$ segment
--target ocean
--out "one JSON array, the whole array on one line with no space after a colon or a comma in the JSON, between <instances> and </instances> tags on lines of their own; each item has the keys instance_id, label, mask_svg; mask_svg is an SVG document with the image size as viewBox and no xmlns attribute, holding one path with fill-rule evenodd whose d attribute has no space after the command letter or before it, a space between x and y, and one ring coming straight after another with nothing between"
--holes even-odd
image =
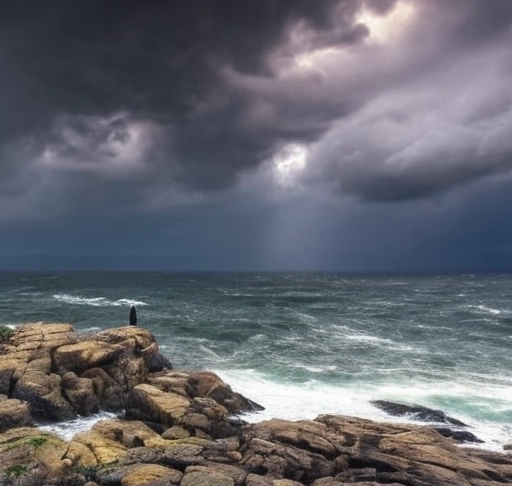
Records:
<instances>
[{"instance_id":1,"label":"ocean","mask_svg":"<svg viewBox=\"0 0 512 486\"><path fill-rule=\"evenodd\" d=\"M325 413L343 414L377 420L408 421L413 419L391 417L371 404L372 400L381 399L436 408L468 424L471 432L484 441L483 447L498 450L512 441L512 274L408 275L348 275L333 273L85 273L0 273L0 325L16 326L30 321L71 322L78 331L100 330L128 324L129 310L132 303L136 305L139 325L153 332L163 353L172 361L176 369L190 370L205 369L214 371L239 392L265 407L264 411L247 415L245 420L254 421L277 417L293 420L310 419ZM68 433L90 426L90 419L64 425Z\"/></svg>"}]
</instances>

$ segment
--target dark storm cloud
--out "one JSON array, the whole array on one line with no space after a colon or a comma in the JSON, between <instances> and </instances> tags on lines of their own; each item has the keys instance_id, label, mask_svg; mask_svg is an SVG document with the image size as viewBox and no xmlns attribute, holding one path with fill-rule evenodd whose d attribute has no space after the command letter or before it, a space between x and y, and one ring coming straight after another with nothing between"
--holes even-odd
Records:
<instances>
[{"instance_id":1,"label":"dark storm cloud","mask_svg":"<svg viewBox=\"0 0 512 486\"><path fill-rule=\"evenodd\" d=\"M48 216L99 211L113 213L204 202L203 196L235 187L244 176L255 185L254 194L279 184L266 172L272 172L272 163L291 143L305 150L305 159L287 188L296 183L302 189L354 196L362 201L399 202L427 198L500 178L506 182L512 168L512 3L508 0L484 2L477 0L296 0L86 1L4 1L0 7L0 219L12 219L31 214ZM381 44L371 39L379 30L370 20L390 18ZM392 13L408 5L414 9L411 20L402 25ZM234 192L232 204L237 205L243 196ZM363 6L370 16L360 18Z\"/></svg>"},{"instance_id":2,"label":"dark storm cloud","mask_svg":"<svg viewBox=\"0 0 512 486\"><path fill-rule=\"evenodd\" d=\"M101 118L153 122L158 155L159 170L175 167L166 174L171 178L197 188L224 187L233 182L234 176L240 169L258 164L270 154L280 134L256 133L242 121L247 100L231 92L221 74L223 67L256 75L267 75L266 55L285 38L288 25L302 21L318 32L331 33L331 11L339 3L333 0L309 1L252 1L246 2L197 0L189 2L152 1L148 2L121 1L72 3L66 1L2 3L0 15L0 53L2 93L0 97L0 139L3 145L30 144L36 154L49 148L53 155L79 166L87 153L99 163L97 149L100 139L115 139L120 133L119 127ZM343 9L347 11L343 29L317 42L351 42L361 36L351 23L356 2L350 0ZM306 124L300 135L310 138L317 129ZM2 164L12 166L9 157L2 157Z\"/></svg>"}]
</instances>

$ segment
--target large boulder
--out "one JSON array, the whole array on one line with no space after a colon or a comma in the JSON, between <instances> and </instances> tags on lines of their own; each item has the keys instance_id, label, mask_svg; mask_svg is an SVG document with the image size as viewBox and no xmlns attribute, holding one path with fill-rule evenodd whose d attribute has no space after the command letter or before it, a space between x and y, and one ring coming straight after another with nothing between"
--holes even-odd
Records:
<instances>
[{"instance_id":1,"label":"large boulder","mask_svg":"<svg viewBox=\"0 0 512 486\"><path fill-rule=\"evenodd\" d=\"M70 420L76 416L76 412L68 401L63 396L61 392L61 377L57 374L51 373L47 374L41 371L35 370L27 370L16 383L12 396L21 400L28 402L31 412L34 417L45 418L56 420Z\"/></svg>"},{"instance_id":2,"label":"large boulder","mask_svg":"<svg viewBox=\"0 0 512 486\"><path fill-rule=\"evenodd\" d=\"M0 400L0 432L3 432L11 428L30 425L32 421L28 405L27 403L16 399L6 399L4 400Z\"/></svg>"},{"instance_id":3,"label":"large boulder","mask_svg":"<svg viewBox=\"0 0 512 486\"><path fill-rule=\"evenodd\" d=\"M135 408L147 415L149 419L169 426L180 422L183 417L187 414L191 404L191 400L180 395L170 392L165 392L152 385L146 384L142 384L133 388L131 396L131 407Z\"/></svg>"},{"instance_id":4,"label":"large boulder","mask_svg":"<svg viewBox=\"0 0 512 486\"><path fill-rule=\"evenodd\" d=\"M107 365L113 363L123 354L124 350L122 346L107 343L95 340L87 340L74 344L61 346L54 351L53 358L53 362L61 374L70 371L79 373L91 368Z\"/></svg>"},{"instance_id":5,"label":"large boulder","mask_svg":"<svg viewBox=\"0 0 512 486\"><path fill-rule=\"evenodd\" d=\"M188 373L165 370L157 373L152 373L148 375L148 382L163 391L170 392L192 399L205 399L204 404L210 399L210 403L214 402L219 405L230 414L238 414L251 411L263 410L262 406L252 401L238 393L233 391L230 386L214 373L209 371L191 372Z\"/></svg>"}]
</instances>

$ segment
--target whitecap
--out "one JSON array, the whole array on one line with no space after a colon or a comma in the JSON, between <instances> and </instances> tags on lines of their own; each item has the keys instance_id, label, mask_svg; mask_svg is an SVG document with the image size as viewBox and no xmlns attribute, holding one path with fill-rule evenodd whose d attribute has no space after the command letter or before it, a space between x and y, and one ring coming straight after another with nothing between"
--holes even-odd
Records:
<instances>
[{"instance_id":1,"label":"whitecap","mask_svg":"<svg viewBox=\"0 0 512 486\"><path fill-rule=\"evenodd\" d=\"M352 335L348 335L344 336L344 338L350 340L358 342L367 343L373 343L377 344L379 343L390 344L394 344L392 340L385 338L381 338L376 336L361 334L350 334Z\"/></svg>"},{"instance_id":2,"label":"whitecap","mask_svg":"<svg viewBox=\"0 0 512 486\"><path fill-rule=\"evenodd\" d=\"M483 305L469 305L466 307L477 309L482 312L489 313L495 315L499 315L503 313L503 311L498 309L493 308Z\"/></svg>"},{"instance_id":3,"label":"whitecap","mask_svg":"<svg viewBox=\"0 0 512 486\"><path fill-rule=\"evenodd\" d=\"M61 302L73 305L86 305L96 307L103 307L114 306L114 307L131 305L144 306L148 305L146 302L139 301L133 299L129 299L123 298L116 301L112 301L103 297L88 297L76 296L68 294L54 294L53 298L60 302Z\"/></svg>"},{"instance_id":4,"label":"whitecap","mask_svg":"<svg viewBox=\"0 0 512 486\"><path fill-rule=\"evenodd\" d=\"M296 363L292 365L293 368L306 370L312 373L324 373L330 371L334 371L338 369L337 366L332 365L326 366L317 366L305 365L300 363Z\"/></svg>"},{"instance_id":5,"label":"whitecap","mask_svg":"<svg viewBox=\"0 0 512 486\"><path fill-rule=\"evenodd\" d=\"M120 305L118 306L125 305L145 306L150 305L146 303L145 302L132 299L119 299L111 304L115 306Z\"/></svg>"}]
</instances>

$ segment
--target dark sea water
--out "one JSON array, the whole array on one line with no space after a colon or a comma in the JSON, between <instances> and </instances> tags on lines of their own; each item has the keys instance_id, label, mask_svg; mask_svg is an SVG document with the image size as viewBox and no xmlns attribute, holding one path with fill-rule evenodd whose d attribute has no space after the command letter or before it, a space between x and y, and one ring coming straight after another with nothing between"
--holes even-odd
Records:
<instances>
[{"instance_id":1,"label":"dark sea water","mask_svg":"<svg viewBox=\"0 0 512 486\"><path fill-rule=\"evenodd\" d=\"M391 418L370 404L371 399L386 399L438 408L470 425L472 432L486 442L485 447L499 449L503 444L512 443L512 275L472 275L386 276L297 273L286 274L266 273L92 273L46 274L0 273L0 324L13 326L32 321L70 322L80 331L127 325L130 305L135 302L140 325L154 333L164 354L180 369L209 369L215 371L236 390L265 406L266 410L247 418L254 421L275 416L290 419L312 418L321 413L338 413L381 420Z\"/></svg>"}]
</instances>

